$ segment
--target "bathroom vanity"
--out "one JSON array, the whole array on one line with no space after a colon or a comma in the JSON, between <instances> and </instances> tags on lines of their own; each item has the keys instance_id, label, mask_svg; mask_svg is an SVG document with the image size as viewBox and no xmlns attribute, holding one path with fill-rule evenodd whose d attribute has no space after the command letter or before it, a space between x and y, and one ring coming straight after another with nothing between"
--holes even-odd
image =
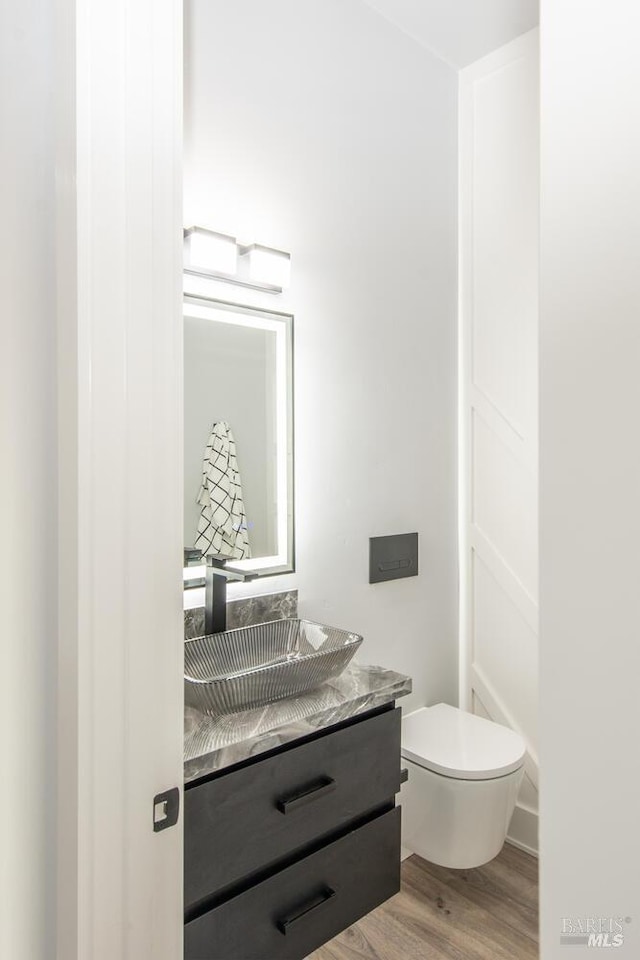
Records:
<instances>
[{"instance_id":1,"label":"bathroom vanity","mask_svg":"<svg viewBox=\"0 0 640 960\"><path fill-rule=\"evenodd\" d=\"M185 838L185 960L300 960L398 891L400 884L400 810L395 801L401 782L400 741L400 711L394 700L411 691L410 679L390 671L352 664L341 677L308 694L230 716L212 717L188 709L186 717L184 814Z\"/></svg>"}]
</instances>

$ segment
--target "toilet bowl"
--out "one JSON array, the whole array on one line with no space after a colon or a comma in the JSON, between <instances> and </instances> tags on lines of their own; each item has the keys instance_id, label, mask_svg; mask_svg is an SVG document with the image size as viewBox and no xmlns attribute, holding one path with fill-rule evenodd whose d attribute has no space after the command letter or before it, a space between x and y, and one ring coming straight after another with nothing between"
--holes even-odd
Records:
<instances>
[{"instance_id":1,"label":"toilet bowl","mask_svg":"<svg viewBox=\"0 0 640 960\"><path fill-rule=\"evenodd\" d=\"M499 853L504 843L523 774L525 743L517 733L503 726L440 702L434 706L420 709L406 716L402 723L402 757L409 774L408 781L403 784L400 797L402 809L402 843L405 849L433 863L452 868L470 868L486 863Z\"/></svg>"}]
</instances>

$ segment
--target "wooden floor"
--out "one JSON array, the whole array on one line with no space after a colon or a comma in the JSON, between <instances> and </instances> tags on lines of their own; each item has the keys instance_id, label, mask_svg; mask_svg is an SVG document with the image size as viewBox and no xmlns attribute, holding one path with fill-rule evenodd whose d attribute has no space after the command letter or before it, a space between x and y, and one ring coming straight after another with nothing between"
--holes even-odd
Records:
<instances>
[{"instance_id":1,"label":"wooden floor","mask_svg":"<svg viewBox=\"0 0 640 960\"><path fill-rule=\"evenodd\" d=\"M414 855L403 863L401 892L312 954L307 960L536 960L538 953L538 864L536 859L506 843L499 857L482 867L460 871L435 866Z\"/></svg>"}]
</instances>

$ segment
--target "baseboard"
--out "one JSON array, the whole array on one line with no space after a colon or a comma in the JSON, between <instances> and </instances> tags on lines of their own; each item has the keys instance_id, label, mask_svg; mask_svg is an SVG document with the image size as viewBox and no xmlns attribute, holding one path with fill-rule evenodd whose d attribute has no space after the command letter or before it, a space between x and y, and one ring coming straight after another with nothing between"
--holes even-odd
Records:
<instances>
[{"instance_id":1,"label":"baseboard","mask_svg":"<svg viewBox=\"0 0 640 960\"><path fill-rule=\"evenodd\" d=\"M538 813L524 806L517 805L511 820L507 836L507 842L520 849L536 857L538 856Z\"/></svg>"}]
</instances>

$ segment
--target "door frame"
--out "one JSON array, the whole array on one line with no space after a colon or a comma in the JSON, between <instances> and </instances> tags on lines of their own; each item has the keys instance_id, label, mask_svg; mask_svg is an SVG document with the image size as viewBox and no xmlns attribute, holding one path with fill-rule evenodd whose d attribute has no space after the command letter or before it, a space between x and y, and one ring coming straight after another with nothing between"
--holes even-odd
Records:
<instances>
[{"instance_id":1,"label":"door frame","mask_svg":"<svg viewBox=\"0 0 640 960\"><path fill-rule=\"evenodd\" d=\"M59 475L58 748L57 952L65 960L175 960L182 955L182 826L154 832L153 797L182 783L182 338L181 315L182 247L182 3L178 0L59 0L56 7L57 266Z\"/></svg>"}]
</instances>

